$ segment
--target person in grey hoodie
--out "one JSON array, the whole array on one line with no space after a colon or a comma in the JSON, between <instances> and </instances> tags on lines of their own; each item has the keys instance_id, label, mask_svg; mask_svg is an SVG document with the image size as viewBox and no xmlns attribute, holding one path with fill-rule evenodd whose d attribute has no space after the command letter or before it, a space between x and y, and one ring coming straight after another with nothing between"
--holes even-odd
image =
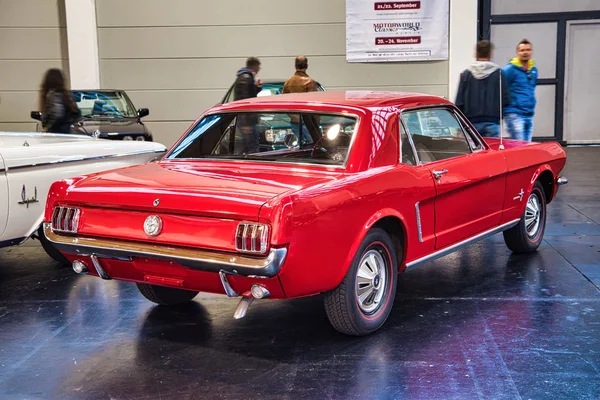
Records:
<instances>
[{"instance_id":1,"label":"person in grey hoodie","mask_svg":"<svg viewBox=\"0 0 600 400\"><path fill-rule=\"evenodd\" d=\"M485 137L500 137L500 124L501 108L507 106L510 102L509 92L504 74L499 66L491 62L493 46L491 42L483 40L476 44L476 61L467 69L461 73L455 104L470 121L481 135ZM502 89L502 96L499 95Z\"/></svg>"}]
</instances>

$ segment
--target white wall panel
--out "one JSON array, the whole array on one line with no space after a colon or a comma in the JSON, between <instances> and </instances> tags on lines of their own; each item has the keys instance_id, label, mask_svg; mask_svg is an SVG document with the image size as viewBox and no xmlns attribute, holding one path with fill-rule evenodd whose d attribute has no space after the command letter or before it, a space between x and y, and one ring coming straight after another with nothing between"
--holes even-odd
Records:
<instances>
[{"instance_id":1,"label":"white wall panel","mask_svg":"<svg viewBox=\"0 0 600 400\"><path fill-rule=\"evenodd\" d=\"M68 73L68 59L63 0L0 0L0 130L20 131L25 130L35 130L36 124L29 116L31 110L37 109L37 93L44 73L49 68L56 67L64 69Z\"/></svg>"},{"instance_id":2,"label":"white wall panel","mask_svg":"<svg viewBox=\"0 0 600 400\"><path fill-rule=\"evenodd\" d=\"M449 99L455 100L459 82L459 77L462 71L469 67L474 60L475 47L477 42L477 24L478 0L450 1L450 18L449 53L450 57L449 64Z\"/></svg>"},{"instance_id":3,"label":"white wall panel","mask_svg":"<svg viewBox=\"0 0 600 400\"><path fill-rule=\"evenodd\" d=\"M213 106L222 99L224 95L222 90L151 90L147 91L127 91L136 108L148 108L150 111L150 115L144 118L144 121L181 121L194 120L207 109Z\"/></svg>"},{"instance_id":4,"label":"white wall panel","mask_svg":"<svg viewBox=\"0 0 600 400\"><path fill-rule=\"evenodd\" d=\"M557 12L580 11L585 11L600 10L600 0L492 0L492 14L510 14L541 13Z\"/></svg>"},{"instance_id":5,"label":"white wall panel","mask_svg":"<svg viewBox=\"0 0 600 400\"><path fill-rule=\"evenodd\" d=\"M66 30L63 28L0 28L0 59L14 59L21 60L66 58Z\"/></svg>"},{"instance_id":6,"label":"white wall panel","mask_svg":"<svg viewBox=\"0 0 600 400\"><path fill-rule=\"evenodd\" d=\"M66 29L68 44L70 76L71 88L79 89L82 88L99 88L100 84L99 71L98 46L95 6L95 0L63 0L65 5L65 13L67 25Z\"/></svg>"},{"instance_id":7,"label":"white wall panel","mask_svg":"<svg viewBox=\"0 0 600 400\"><path fill-rule=\"evenodd\" d=\"M304 0L300 2L289 0L255 0L251 1L229 0L209 1L187 0L170 0L167 5L164 0L98 0L97 18L99 27L124 26L144 27L175 26L240 25L259 25L303 23L312 24L335 22L345 23L345 0Z\"/></svg>"},{"instance_id":8,"label":"white wall panel","mask_svg":"<svg viewBox=\"0 0 600 400\"><path fill-rule=\"evenodd\" d=\"M570 143L600 143L600 114L598 110L598 101L600 97L600 53L589 49L597 48L600 41L600 20L594 21L580 21L569 24L567 28L567 52L568 62L566 67L565 115L564 134L565 138Z\"/></svg>"},{"instance_id":9,"label":"white wall panel","mask_svg":"<svg viewBox=\"0 0 600 400\"><path fill-rule=\"evenodd\" d=\"M235 59L183 59L139 60L101 60L101 83L104 88L143 89L225 89L230 87L234 80L236 71L243 66L245 60L241 58ZM346 63L344 56L309 57L309 74L326 87L361 86L367 87L393 85L447 85L447 62L414 63L394 64L390 63L374 64ZM276 57L262 59L261 79L285 79L294 73L294 57Z\"/></svg>"},{"instance_id":10,"label":"white wall panel","mask_svg":"<svg viewBox=\"0 0 600 400\"><path fill-rule=\"evenodd\" d=\"M64 27L65 23L60 11L62 11L62 0L0 0L0 27Z\"/></svg>"},{"instance_id":11,"label":"white wall panel","mask_svg":"<svg viewBox=\"0 0 600 400\"><path fill-rule=\"evenodd\" d=\"M299 54L312 55L345 55L345 26L342 24L328 25L314 25L309 28L305 25L212 27L126 28L99 29L99 47L99 53L103 59L118 58L145 58L149 59L166 58L216 58L243 57L248 55L265 56L295 56ZM128 45L124 46L124 37Z\"/></svg>"},{"instance_id":12,"label":"white wall panel","mask_svg":"<svg viewBox=\"0 0 600 400\"><path fill-rule=\"evenodd\" d=\"M37 104L38 95L37 91L17 91L15 92L0 92L0 122L26 122L35 121L30 118L30 111L38 109Z\"/></svg>"},{"instance_id":13,"label":"white wall panel","mask_svg":"<svg viewBox=\"0 0 600 400\"><path fill-rule=\"evenodd\" d=\"M555 119L556 89L554 85L544 85L536 87L536 96L537 102L535 111L533 135L535 137L551 137L555 135Z\"/></svg>"},{"instance_id":14,"label":"white wall panel","mask_svg":"<svg viewBox=\"0 0 600 400\"><path fill-rule=\"evenodd\" d=\"M50 68L64 68L65 60L0 60L0 86L0 91L33 90L38 90L43 76L46 70ZM65 73L68 73L68 69L65 69Z\"/></svg>"},{"instance_id":15,"label":"white wall panel","mask_svg":"<svg viewBox=\"0 0 600 400\"><path fill-rule=\"evenodd\" d=\"M262 61L261 79L286 79L294 73L294 57L301 54L309 56L309 74L327 88L401 89L446 95L448 90L448 62L391 63L349 64L345 62L345 0L307 0L299 4L290 0L256 0L252 2L233 0L210 2L190 0L172 0L167 8L161 0L96 0L100 67L100 80L102 88L118 88L127 90L137 106L151 108L151 115L146 119L158 140L170 146L183 131L180 127L189 123L221 99L234 80L236 71L243 66L248 56L258 56Z\"/></svg>"}]
</instances>

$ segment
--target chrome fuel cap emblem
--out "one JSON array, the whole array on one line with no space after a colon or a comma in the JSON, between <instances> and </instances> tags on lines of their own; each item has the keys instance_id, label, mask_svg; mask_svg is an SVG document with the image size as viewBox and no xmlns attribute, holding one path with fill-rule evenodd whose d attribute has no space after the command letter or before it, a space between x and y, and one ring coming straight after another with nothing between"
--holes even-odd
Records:
<instances>
[{"instance_id":1,"label":"chrome fuel cap emblem","mask_svg":"<svg viewBox=\"0 0 600 400\"><path fill-rule=\"evenodd\" d=\"M162 221L160 217L155 215L152 215L147 217L144 223L144 232L149 236L155 236L159 235L162 229L162 225L163 225Z\"/></svg>"},{"instance_id":2,"label":"chrome fuel cap emblem","mask_svg":"<svg viewBox=\"0 0 600 400\"><path fill-rule=\"evenodd\" d=\"M153 203L154 207L157 207L160 203L160 199L156 198L158 199L155 199Z\"/></svg>"}]
</instances>

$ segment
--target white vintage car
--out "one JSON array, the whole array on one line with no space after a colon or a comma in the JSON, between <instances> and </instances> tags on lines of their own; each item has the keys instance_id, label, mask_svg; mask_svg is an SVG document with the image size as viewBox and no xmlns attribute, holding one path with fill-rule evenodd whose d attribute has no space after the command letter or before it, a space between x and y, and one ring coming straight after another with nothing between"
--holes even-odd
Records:
<instances>
[{"instance_id":1,"label":"white vintage car","mask_svg":"<svg viewBox=\"0 0 600 400\"><path fill-rule=\"evenodd\" d=\"M60 262L65 262L63 256L52 247L38 231L42 221L49 188L54 181L66 178L149 162L162 156L166 150L164 145L154 142L132 141L110 141L82 135L74 135L39 133L10 133L0 132L0 248L8 246L21 244L30 237L39 238L48 255Z\"/></svg>"}]
</instances>

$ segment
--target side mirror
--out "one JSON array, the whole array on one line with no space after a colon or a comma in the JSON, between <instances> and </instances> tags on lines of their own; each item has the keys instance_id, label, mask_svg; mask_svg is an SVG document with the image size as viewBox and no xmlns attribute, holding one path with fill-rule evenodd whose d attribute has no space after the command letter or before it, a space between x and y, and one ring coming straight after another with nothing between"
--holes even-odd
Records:
<instances>
[{"instance_id":1,"label":"side mirror","mask_svg":"<svg viewBox=\"0 0 600 400\"><path fill-rule=\"evenodd\" d=\"M289 133L285 136L284 140L284 144L290 149L294 148L298 146L298 141L295 135L291 133Z\"/></svg>"},{"instance_id":2,"label":"side mirror","mask_svg":"<svg viewBox=\"0 0 600 400\"><path fill-rule=\"evenodd\" d=\"M42 121L42 113L38 111L31 111L30 116L33 119L40 121Z\"/></svg>"},{"instance_id":3,"label":"side mirror","mask_svg":"<svg viewBox=\"0 0 600 400\"><path fill-rule=\"evenodd\" d=\"M149 115L149 109L147 108L139 108L137 112L139 118L141 118Z\"/></svg>"}]
</instances>

